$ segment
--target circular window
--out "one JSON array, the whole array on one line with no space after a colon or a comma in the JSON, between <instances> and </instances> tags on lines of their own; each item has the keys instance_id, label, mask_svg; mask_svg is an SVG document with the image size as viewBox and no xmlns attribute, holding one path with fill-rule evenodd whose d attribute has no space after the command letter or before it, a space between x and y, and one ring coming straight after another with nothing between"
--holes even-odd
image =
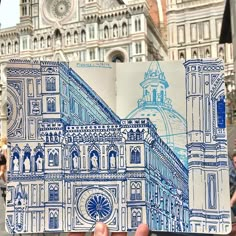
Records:
<instances>
[{"instance_id":1,"label":"circular window","mask_svg":"<svg viewBox=\"0 0 236 236\"><path fill-rule=\"evenodd\" d=\"M88 189L87 189L81 193L82 194L78 197L77 204L77 210L83 219L89 223L93 223L99 221L105 222L106 221L110 218L114 209L112 197L108 191L102 188L98 187L93 187Z\"/></svg>"},{"instance_id":2,"label":"circular window","mask_svg":"<svg viewBox=\"0 0 236 236\"><path fill-rule=\"evenodd\" d=\"M62 18L68 15L70 11L71 5L70 1L66 0L55 0L52 5L52 14L57 18Z\"/></svg>"},{"instance_id":3,"label":"circular window","mask_svg":"<svg viewBox=\"0 0 236 236\"><path fill-rule=\"evenodd\" d=\"M87 201L87 202L86 206L88 214L93 220L100 221L104 221L107 219L108 219L112 212L111 204L110 201L107 196L106 196L102 194L93 194Z\"/></svg>"}]
</instances>

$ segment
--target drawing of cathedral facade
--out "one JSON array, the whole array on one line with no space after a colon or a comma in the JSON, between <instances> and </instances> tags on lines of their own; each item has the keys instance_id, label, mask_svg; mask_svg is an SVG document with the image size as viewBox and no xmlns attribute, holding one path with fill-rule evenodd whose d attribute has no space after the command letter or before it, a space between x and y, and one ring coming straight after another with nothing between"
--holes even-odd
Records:
<instances>
[{"instance_id":1,"label":"drawing of cathedral facade","mask_svg":"<svg viewBox=\"0 0 236 236\"><path fill-rule=\"evenodd\" d=\"M92 230L94 225L98 220L106 223L112 231L132 231L141 223L148 223L151 229L156 230L181 231L188 232L190 227L189 221L188 192L188 171L173 151L159 136L156 128L150 120L145 118L120 119L88 85L85 81L64 63L58 62L36 62L13 60L7 66L8 88L8 135L11 147L11 152L8 176L9 180L7 198L6 228L11 233L85 231Z\"/></svg>"},{"instance_id":2,"label":"drawing of cathedral facade","mask_svg":"<svg viewBox=\"0 0 236 236\"><path fill-rule=\"evenodd\" d=\"M230 232L229 196L228 183L227 145L226 135L224 82L223 77L223 63L219 60L191 60L184 63L186 71L186 97L187 119L187 149L189 172L189 187L189 200L190 216L191 232Z\"/></svg>"}]
</instances>

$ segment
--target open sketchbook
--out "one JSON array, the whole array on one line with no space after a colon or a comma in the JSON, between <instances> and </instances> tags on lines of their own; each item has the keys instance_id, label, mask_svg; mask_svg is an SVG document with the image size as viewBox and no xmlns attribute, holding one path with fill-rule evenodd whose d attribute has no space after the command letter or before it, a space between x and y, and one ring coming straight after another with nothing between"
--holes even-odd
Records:
<instances>
[{"instance_id":1,"label":"open sketchbook","mask_svg":"<svg viewBox=\"0 0 236 236\"><path fill-rule=\"evenodd\" d=\"M154 231L229 233L231 227L225 117L225 101L222 60L199 60L159 62L127 63L108 64L104 63L83 63L39 62L15 60L10 61L7 67L8 115L8 132L10 155L8 179L6 218L6 230L11 233L92 231L97 220L105 222L111 231L134 231L141 222L148 224L150 229Z\"/></svg>"}]
</instances>

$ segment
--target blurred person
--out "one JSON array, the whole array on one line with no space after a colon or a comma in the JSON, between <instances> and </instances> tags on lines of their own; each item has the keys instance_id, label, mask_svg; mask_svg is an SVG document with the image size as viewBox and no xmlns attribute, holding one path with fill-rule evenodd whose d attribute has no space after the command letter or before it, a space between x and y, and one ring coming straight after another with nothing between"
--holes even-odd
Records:
<instances>
[{"instance_id":1,"label":"blurred person","mask_svg":"<svg viewBox=\"0 0 236 236\"><path fill-rule=\"evenodd\" d=\"M6 182L6 178L5 176L7 168L6 163L7 165L7 139L8 138L4 137L1 139L0 146L0 177L4 182L5 184Z\"/></svg>"},{"instance_id":2,"label":"blurred person","mask_svg":"<svg viewBox=\"0 0 236 236\"><path fill-rule=\"evenodd\" d=\"M6 179L5 175L6 169L6 161L7 163L6 156L2 153L0 153L0 177L4 182L5 183L6 183Z\"/></svg>"},{"instance_id":3,"label":"blurred person","mask_svg":"<svg viewBox=\"0 0 236 236\"><path fill-rule=\"evenodd\" d=\"M6 158L7 156L7 147L8 149L7 144L7 138L5 137L4 136L1 140L0 145L1 151L5 156Z\"/></svg>"}]
</instances>

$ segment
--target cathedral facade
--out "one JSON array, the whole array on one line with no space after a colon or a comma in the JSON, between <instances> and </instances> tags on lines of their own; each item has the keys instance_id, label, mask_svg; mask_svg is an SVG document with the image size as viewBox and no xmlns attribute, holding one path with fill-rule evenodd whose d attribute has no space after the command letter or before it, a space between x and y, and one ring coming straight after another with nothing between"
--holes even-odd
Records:
<instances>
[{"instance_id":1,"label":"cathedral facade","mask_svg":"<svg viewBox=\"0 0 236 236\"><path fill-rule=\"evenodd\" d=\"M1 79L0 88L1 116L2 136L6 136L7 131L5 110L6 106L6 78L4 74L5 63L11 59L19 58L31 60L64 61L68 62L72 61L85 62L132 62L156 60L161 60L167 58L167 47L161 33L165 34L166 19L163 14L165 7L164 1L145 0L131 1L113 0L54 0L50 1L44 0L20 0L19 11L20 9L20 22L14 27L0 29L0 75Z\"/></svg>"},{"instance_id":2,"label":"cathedral facade","mask_svg":"<svg viewBox=\"0 0 236 236\"><path fill-rule=\"evenodd\" d=\"M104 221L112 231L133 231L141 222L149 224L152 230L189 231L188 184L188 171L175 154L160 137L151 121L145 118L120 119L77 74L64 63L54 62L35 62L12 60L7 67L8 85L8 112L9 122L8 135L11 146L11 153L8 176L10 181L8 188L7 197L6 227L10 233L39 232L46 232L87 231L92 230L96 221Z\"/></svg>"},{"instance_id":3,"label":"cathedral facade","mask_svg":"<svg viewBox=\"0 0 236 236\"><path fill-rule=\"evenodd\" d=\"M125 3L121 0L83 0L79 1L73 0L54 0L50 1L42 0L20 0L20 23L13 27L0 30L0 47L1 61L13 58L21 58L39 60L70 61L74 60L79 61L100 61L113 62L120 61L124 62L133 61L161 60L167 57L167 48L160 32L166 24L166 19L163 14L165 6L162 1L150 0L126 1Z\"/></svg>"}]
</instances>

